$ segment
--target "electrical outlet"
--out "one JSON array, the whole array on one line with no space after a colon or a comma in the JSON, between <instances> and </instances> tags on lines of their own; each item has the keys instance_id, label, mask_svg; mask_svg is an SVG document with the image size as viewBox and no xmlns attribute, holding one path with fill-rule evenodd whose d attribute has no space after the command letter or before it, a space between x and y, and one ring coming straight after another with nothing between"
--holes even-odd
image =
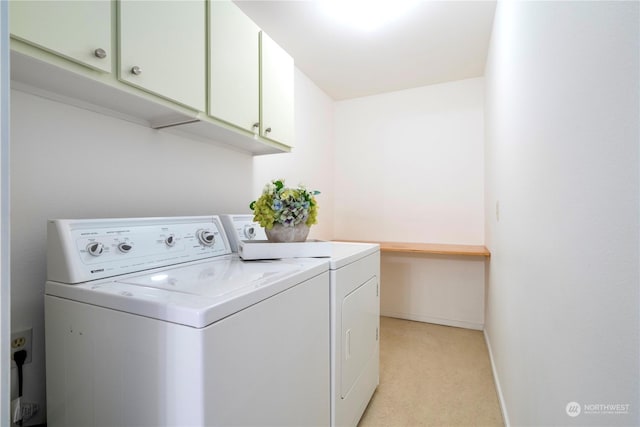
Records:
<instances>
[{"instance_id":1,"label":"electrical outlet","mask_svg":"<svg viewBox=\"0 0 640 427\"><path fill-rule=\"evenodd\" d=\"M13 359L13 354L20 350L26 350L27 354L26 357L25 364L30 363L32 359L32 328L27 329L11 333L11 359L12 367L17 367Z\"/></svg>"}]
</instances>

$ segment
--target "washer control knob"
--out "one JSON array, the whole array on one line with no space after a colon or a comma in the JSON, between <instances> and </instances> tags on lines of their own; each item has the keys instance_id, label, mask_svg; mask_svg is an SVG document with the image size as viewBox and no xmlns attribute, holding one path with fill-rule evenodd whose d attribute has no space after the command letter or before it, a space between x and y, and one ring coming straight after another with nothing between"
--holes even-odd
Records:
<instances>
[{"instance_id":1,"label":"washer control knob","mask_svg":"<svg viewBox=\"0 0 640 427\"><path fill-rule=\"evenodd\" d=\"M118 244L118 249L123 253L127 253L129 252L133 249L133 245L130 243L123 242L123 243Z\"/></svg>"},{"instance_id":2,"label":"washer control knob","mask_svg":"<svg viewBox=\"0 0 640 427\"><path fill-rule=\"evenodd\" d=\"M103 252L104 250L104 246L102 243L98 242L93 242L88 245L86 249L89 254L96 257L100 256Z\"/></svg>"},{"instance_id":3,"label":"washer control knob","mask_svg":"<svg viewBox=\"0 0 640 427\"><path fill-rule=\"evenodd\" d=\"M251 240L255 238L256 234L255 228L254 224L247 224L249 225L245 225L244 231L244 235L247 239Z\"/></svg>"},{"instance_id":4,"label":"washer control knob","mask_svg":"<svg viewBox=\"0 0 640 427\"><path fill-rule=\"evenodd\" d=\"M208 246L212 246L215 242L215 234L209 230L200 230L197 232L197 236L199 240L203 245Z\"/></svg>"},{"instance_id":5,"label":"washer control knob","mask_svg":"<svg viewBox=\"0 0 640 427\"><path fill-rule=\"evenodd\" d=\"M171 247L175 245L176 241L175 236L172 234L165 238L165 242L166 246Z\"/></svg>"}]
</instances>

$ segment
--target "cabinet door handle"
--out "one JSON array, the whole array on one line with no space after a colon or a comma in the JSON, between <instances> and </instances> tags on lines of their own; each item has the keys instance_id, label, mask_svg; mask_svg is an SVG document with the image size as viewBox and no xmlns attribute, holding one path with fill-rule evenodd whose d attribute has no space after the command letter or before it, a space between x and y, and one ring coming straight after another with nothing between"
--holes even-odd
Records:
<instances>
[{"instance_id":1,"label":"cabinet door handle","mask_svg":"<svg viewBox=\"0 0 640 427\"><path fill-rule=\"evenodd\" d=\"M140 75L142 73L142 69L138 66L133 66L131 69L131 73L135 75Z\"/></svg>"},{"instance_id":2,"label":"cabinet door handle","mask_svg":"<svg viewBox=\"0 0 640 427\"><path fill-rule=\"evenodd\" d=\"M270 128L272 127L269 127L265 129L265 134L266 134L270 133L272 129Z\"/></svg>"},{"instance_id":3,"label":"cabinet door handle","mask_svg":"<svg viewBox=\"0 0 640 427\"><path fill-rule=\"evenodd\" d=\"M94 56L101 59L105 58L107 55L106 51L105 50L101 48L98 48L94 50Z\"/></svg>"}]
</instances>

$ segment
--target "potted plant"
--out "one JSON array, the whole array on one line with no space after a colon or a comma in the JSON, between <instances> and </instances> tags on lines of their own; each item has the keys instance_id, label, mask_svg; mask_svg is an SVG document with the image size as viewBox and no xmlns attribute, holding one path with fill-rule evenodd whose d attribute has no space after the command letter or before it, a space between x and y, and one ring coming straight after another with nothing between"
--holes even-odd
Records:
<instances>
[{"instance_id":1,"label":"potted plant","mask_svg":"<svg viewBox=\"0 0 640 427\"><path fill-rule=\"evenodd\" d=\"M284 179L273 180L265 185L261 196L249 205L254 214L254 220L264 227L267 237L272 242L301 242L306 240L310 226L317 223L318 206L315 197L320 191L311 191L300 185L294 188L285 187Z\"/></svg>"}]
</instances>

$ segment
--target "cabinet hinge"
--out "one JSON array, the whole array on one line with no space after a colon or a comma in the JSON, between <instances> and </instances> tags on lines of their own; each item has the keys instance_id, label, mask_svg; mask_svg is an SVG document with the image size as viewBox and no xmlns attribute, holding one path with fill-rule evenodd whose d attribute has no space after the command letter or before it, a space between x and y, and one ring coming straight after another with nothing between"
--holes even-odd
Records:
<instances>
[{"instance_id":1,"label":"cabinet hinge","mask_svg":"<svg viewBox=\"0 0 640 427\"><path fill-rule=\"evenodd\" d=\"M376 286L376 296L379 296L379 283L377 283Z\"/></svg>"},{"instance_id":2,"label":"cabinet hinge","mask_svg":"<svg viewBox=\"0 0 640 427\"><path fill-rule=\"evenodd\" d=\"M376 329L376 341L378 340L379 336L379 331L377 327Z\"/></svg>"}]
</instances>

